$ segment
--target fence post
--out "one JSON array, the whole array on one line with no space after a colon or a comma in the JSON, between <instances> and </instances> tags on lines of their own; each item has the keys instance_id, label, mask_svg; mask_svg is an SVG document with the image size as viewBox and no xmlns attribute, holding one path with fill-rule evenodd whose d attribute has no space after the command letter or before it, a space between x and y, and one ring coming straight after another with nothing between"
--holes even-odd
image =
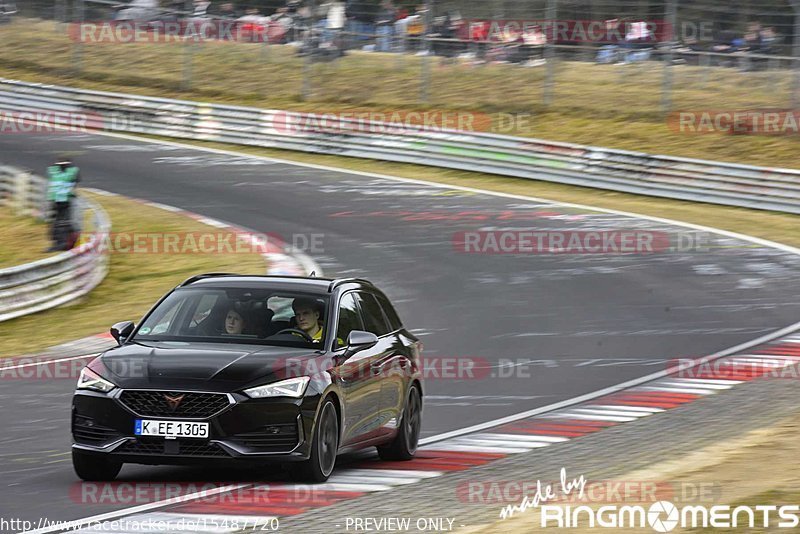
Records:
<instances>
[{"instance_id":1,"label":"fence post","mask_svg":"<svg viewBox=\"0 0 800 534\"><path fill-rule=\"evenodd\" d=\"M432 50L431 51L430 37L431 27L433 18L432 17L433 0L425 0L425 16L423 38L423 53L421 65L422 70L421 74L420 95L420 102L427 103L429 98L431 71L430 63Z\"/></svg>"},{"instance_id":2,"label":"fence post","mask_svg":"<svg viewBox=\"0 0 800 534\"><path fill-rule=\"evenodd\" d=\"M314 25L314 12L316 7L314 0L311 0L309 7L310 9L309 23L304 40L305 53L301 91L301 101L307 101L311 96L311 81L313 61L313 51L314 41L313 37Z\"/></svg>"},{"instance_id":3,"label":"fence post","mask_svg":"<svg viewBox=\"0 0 800 534\"><path fill-rule=\"evenodd\" d=\"M72 60L73 72L77 75L79 75L82 69L82 43L80 37L75 40L73 47L73 62ZM84 0L78 0L74 5L74 16L79 26L77 34L79 37L81 32L80 25L84 24L85 10Z\"/></svg>"},{"instance_id":4,"label":"fence post","mask_svg":"<svg viewBox=\"0 0 800 534\"><path fill-rule=\"evenodd\" d=\"M183 56L183 73L181 83L181 89L185 91L191 89L192 83L193 51L195 37L184 37ZM186 0L184 6L185 15L183 16L187 19L191 18L193 11L193 0Z\"/></svg>"},{"instance_id":5,"label":"fence post","mask_svg":"<svg viewBox=\"0 0 800 534\"><path fill-rule=\"evenodd\" d=\"M794 59L791 70L793 73L793 79L790 85L791 89L791 101L792 109L797 110L800 105L800 16L800 0L791 0L792 7L795 13L793 43L793 53Z\"/></svg>"},{"instance_id":6,"label":"fence post","mask_svg":"<svg viewBox=\"0 0 800 534\"><path fill-rule=\"evenodd\" d=\"M667 0L665 18L670 32L667 51L663 58L664 64L664 74L662 90L662 103L661 101L662 112L666 115L671 110L672 104L673 66L673 47L676 37L674 34L677 21L677 4L678 0Z\"/></svg>"},{"instance_id":7,"label":"fence post","mask_svg":"<svg viewBox=\"0 0 800 534\"><path fill-rule=\"evenodd\" d=\"M543 104L547 106L551 105L554 97L556 51L555 47L556 29L556 21L558 9L558 0L547 0L545 15L545 20L550 29L550 35L546 35L546 41L544 50L545 66L546 71L543 89Z\"/></svg>"}]
</instances>

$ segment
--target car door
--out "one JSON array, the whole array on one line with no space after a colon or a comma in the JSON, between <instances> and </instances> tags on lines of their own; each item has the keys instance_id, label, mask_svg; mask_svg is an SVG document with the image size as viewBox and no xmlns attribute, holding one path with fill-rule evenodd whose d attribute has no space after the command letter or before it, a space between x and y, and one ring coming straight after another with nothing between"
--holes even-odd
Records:
<instances>
[{"instance_id":1,"label":"car door","mask_svg":"<svg viewBox=\"0 0 800 534\"><path fill-rule=\"evenodd\" d=\"M375 360L376 347L365 348L345 358L346 343L351 330L365 330L365 328L356 293L352 291L342 295L339 302L335 352L336 361L335 374L340 389L344 397L344 405L342 439L342 446L354 444L374 437L376 428L373 416L374 407L381 404L381 387L380 376L373 374L370 367Z\"/></svg>"},{"instance_id":2,"label":"car door","mask_svg":"<svg viewBox=\"0 0 800 534\"><path fill-rule=\"evenodd\" d=\"M377 344L373 349L369 370L374 379L380 380L380 394L379 401L372 405L369 419L374 437L381 437L393 433L397 427L402 406L402 392L404 388L403 370L399 368L403 353L399 350L397 337L392 334L392 328L375 296L371 292L359 291L357 297L362 318L366 330L375 334L379 339Z\"/></svg>"}]
</instances>

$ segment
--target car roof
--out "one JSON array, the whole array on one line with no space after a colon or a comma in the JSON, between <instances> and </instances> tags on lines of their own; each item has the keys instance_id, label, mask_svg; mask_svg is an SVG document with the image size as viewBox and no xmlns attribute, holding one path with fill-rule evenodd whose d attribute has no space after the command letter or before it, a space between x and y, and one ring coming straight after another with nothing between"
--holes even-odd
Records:
<instances>
[{"instance_id":1,"label":"car roof","mask_svg":"<svg viewBox=\"0 0 800 534\"><path fill-rule=\"evenodd\" d=\"M227 288L231 287L248 288L267 288L293 290L321 293L331 293L335 287L345 284L353 284L370 287L374 287L372 283L366 280L351 278L338 279L319 277L276 275L244 275L228 273L208 273L194 276L184 281L179 287L188 287Z\"/></svg>"}]
</instances>

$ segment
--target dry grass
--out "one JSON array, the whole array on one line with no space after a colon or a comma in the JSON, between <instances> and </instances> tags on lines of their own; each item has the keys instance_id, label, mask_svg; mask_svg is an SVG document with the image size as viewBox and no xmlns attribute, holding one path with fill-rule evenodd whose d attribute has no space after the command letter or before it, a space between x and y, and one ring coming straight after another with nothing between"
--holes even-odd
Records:
<instances>
[{"instance_id":1,"label":"dry grass","mask_svg":"<svg viewBox=\"0 0 800 534\"><path fill-rule=\"evenodd\" d=\"M115 322L123 320L138 320L160 296L191 275L203 272L232 272L262 274L267 270L263 258L257 253L198 254L112 253L109 273L103 282L86 297L68 305L6 322L0 323L0 357L28 353L71 340L105 331ZM112 233L131 232L152 234L219 231L187 217L144 205L122 197L110 197L84 193L101 204L112 220ZM0 246L7 241L5 231Z\"/></svg>"},{"instance_id":2,"label":"dry grass","mask_svg":"<svg viewBox=\"0 0 800 534\"><path fill-rule=\"evenodd\" d=\"M771 137L679 134L670 129L659 111L664 68L658 61L626 66L603 66L585 62L562 62L557 65L556 99L552 107L542 106L544 67L526 68L508 65L471 66L463 63L443 63L437 58L430 58L432 83L428 102L420 104L420 82L424 57L355 52L335 62L312 65L311 100L303 102L300 97L304 64L291 47L209 42L186 47L182 44L87 44L80 46L80 75L75 71L75 43L53 23L21 20L0 28L0 75L34 81L69 84L79 80L82 87L264 107L310 111L373 110L454 110L492 114L505 113L533 114L530 126L506 133L619 148L774 166L796 167L797 138ZM792 71L742 72L732 69L675 66L673 108L677 110L788 108ZM191 90L181 90L183 74L191 71ZM187 71L186 52L191 51L191 68ZM494 127L499 128L499 118L494 114Z\"/></svg>"},{"instance_id":3,"label":"dry grass","mask_svg":"<svg viewBox=\"0 0 800 534\"><path fill-rule=\"evenodd\" d=\"M51 244L49 238L49 226L45 223L39 221L33 217L25 216L18 216L9 209L4 207L0 207L0 228L2 228L2 238L0 242L0 268L9 267L26 263L40 259L52 254L45 251Z\"/></svg>"}]
</instances>

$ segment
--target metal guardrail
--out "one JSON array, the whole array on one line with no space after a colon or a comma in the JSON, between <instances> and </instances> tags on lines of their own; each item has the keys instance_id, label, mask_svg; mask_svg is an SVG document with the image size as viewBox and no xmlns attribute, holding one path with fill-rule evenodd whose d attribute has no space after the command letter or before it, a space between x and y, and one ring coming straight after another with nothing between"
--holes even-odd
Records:
<instances>
[{"instance_id":1,"label":"metal guardrail","mask_svg":"<svg viewBox=\"0 0 800 534\"><path fill-rule=\"evenodd\" d=\"M108 269L108 249L106 242L111 223L104 210L98 205L80 196L76 211L83 213L87 210L91 213L93 230L89 235L88 241L72 249L41 260L0 270L0 322L52 308L70 302L87 294L104 279ZM2 203L15 205L25 213L42 218L46 218L46 180L22 170L0 165L0 187L3 192L0 196ZM24 196L5 195L9 191L21 192Z\"/></svg>"},{"instance_id":2,"label":"metal guardrail","mask_svg":"<svg viewBox=\"0 0 800 534\"><path fill-rule=\"evenodd\" d=\"M768 168L658 155L526 138L452 130L437 130L392 123L365 122L357 119L337 118L335 126L308 127L310 114L194 102L30 83L0 78L0 112L76 113L85 118L87 129L144 134L400 162L496 174L646 195L800 214L800 170ZM31 116L30 121L47 120ZM301 128L293 127L297 123L306 124Z\"/></svg>"}]
</instances>

